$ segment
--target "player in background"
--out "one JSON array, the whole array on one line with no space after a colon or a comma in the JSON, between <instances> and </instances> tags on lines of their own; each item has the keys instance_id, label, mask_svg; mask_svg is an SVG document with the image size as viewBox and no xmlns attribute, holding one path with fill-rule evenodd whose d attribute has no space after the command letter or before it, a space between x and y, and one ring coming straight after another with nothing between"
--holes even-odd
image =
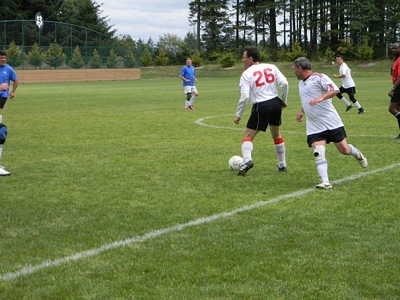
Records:
<instances>
[{"instance_id":1,"label":"player in background","mask_svg":"<svg viewBox=\"0 0 400 300\"><path fill-rule=\"evenodd\" d=\"M395 42L392 46L392 52L395 56L395 60L391 70L392 81L393 85L392 89L389 91L388 96L391 97L389 108L389 112L395 117L397 118L398 126L400 130L400 42ZM400 140L400 134L395 138Z\"/></svg>"},{"instance_id":2,"label":"player in background","mask_svg":"<svg viewBox=\"0 0 400 300\"><path fill-rule=\"evenodd\" d=\"M336 62L340 65L339 70L339 74L334 74L334 78L341 78L342 84L340 88L339 87L340 92L336 95L341 101L347 105L346 112L350 110L354 106L341 94L347 93L351 101L358 109L358 114L364 114L365 111L360 104L355 98L356 89L355 87L355 83L351 75L351 70L348 66L343 60L343 55L336 55Z\"/></svg>"},{"instance_id":3,"label":"player in background","mask_svg":"<svg viewBox=\"0 0 400 300\"><path fill-rule=\"evenodd\" d=\"M278 171L287 172L286 157L286 150L283 137L280 132L282 109L287 106L287 99L289 87L287 79L276 66L272 64L260 63L260 55L258 50L254 45L245 47L242 59L245 69L241 76L239 85L241 96L238 103L234 123L239 124L242 115L248 102L251 100L252 106L251 114L248 120L241 145L243 160L243 164L240 169L238 175L243 177L253 166L252 154L253 146L253 140L259 131L265 132L268 126L273 140L278 161ZM283 98L279 98L277 86L279 84Z\"/></svg>"},{"instance_id":4,"label":"player in background","mask_svg":"<svg viewBox=\"0 0 400 300\"><path fill-rule=\"evenodd\" d=\"M2 124L3 122L2 111L5 105L7 98L14 98L15 93L18 86L18 80L17 76L15 72L11 66L7 64L7 55L5 51L0 51L0 128L0 159L1 159L4 143L6 139L7 133L7 128ZM5 176L10 175L10 172L6 171L1 165L0 168L0 176ZM11 92L9 92L10 82L13 81L13 86Z\"/></svg>"},{"instance_id":5,"label":"player in background","mask_svg":"<svg viewBox=\"0 0 400 300\"><path fill-rule=\"evenodd\" d=\"M195 70L193 66L192 67L192 62L191 58L187 58L186 60L186 64L182 69L180 73L179 78L182 79L183 83L184 93L186 94L185 109L188 110L192 110L194 109L193 104L196 98L199 94L195 86L195 82L199 81L197 80L195 76Z\"/></svg>"},{"instance_id":6,"label":"player in background","mask_svg":"<svg viewBox=\"0 0 400 300\"><path fill-rule=\"evenodd\" d=\"M347 144L346 137L347 137L342 120L332 103L332 98L339 92L339 88L335 84L327 75L312 72L310 61L304 57L300 57L294 61L294 71L299 81L299 94L301 99L302 107L301 111L297 114L296 119L298 122L302 122L302 117L306 114L306 124L307 140L308 146L313 148L313 152L316 166L320 181L315 188L324 189L332 188L328 176L328 164L325 156L326 148L326 144L333 142L341 154L354 156L364 169L368 166L367 160L361 152L351 144Z\"/></svg>"}]
</instances>

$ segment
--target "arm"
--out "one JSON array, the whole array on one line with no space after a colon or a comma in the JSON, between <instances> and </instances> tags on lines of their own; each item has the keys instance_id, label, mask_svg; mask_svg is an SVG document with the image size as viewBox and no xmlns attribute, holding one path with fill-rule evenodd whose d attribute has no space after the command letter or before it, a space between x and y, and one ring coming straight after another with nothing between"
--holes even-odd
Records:
<instances>
[{"instance_id":1,"label":"arm","mask_svg":"<svg viewBox=\"0 0 400 300\"><path fill-rule=\"evenodd\" d=\"M17 89L19 83L17 79L16 81L13 82L13 86L12 91L11 91L9 96L11 100L13 97L14 99L16 89Z\"/></svg>"},{"instance_id":2,"label":"arm","mask_svg":"<svg viewBox=\"0 0 400 300\"><path fill-rule=\"evenodd\" d=\"M312 106L314 106L318 103L325 100L330 99L335 96L335 95L339 93L339 90L333 90L329 91L319 97L314 99L308 103Z\"/></svg>"},{"instance_id":3,"label":"arm","mask_svg":"<svg viewBox=\"0 0 400 300\"><path fill-rule=\"evenodd\" d=\"M242 115L245 109L248 102L249 96L249 94L243 93L242 92L241 97L238 103L236 115L234 121L234 123L239 124Z\"/></svg>"},{"instance_id":4,"label":"arm","mask_svg":"<svg viewBox=\"0 0 400 300\"><path fill-rule=\"evenodd\" d=\"M304 111L303 106L297 115L296 118L297 122L302 122L302 118L304 115Z\"/></svg>"}]
</instances>

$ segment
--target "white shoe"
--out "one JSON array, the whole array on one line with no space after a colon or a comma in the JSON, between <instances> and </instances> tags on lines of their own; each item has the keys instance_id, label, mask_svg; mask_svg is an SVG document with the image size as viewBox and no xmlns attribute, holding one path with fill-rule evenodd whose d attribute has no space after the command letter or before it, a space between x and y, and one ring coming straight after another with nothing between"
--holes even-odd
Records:
<instances>
[{"instance_id":1,"label":"white shoe","mask_svg":"<svg viewBox=\"0 0 400 300\"><path fill-rule=\"evenodd\" d=\"M360 167L367 168L368 164L366 157L360 152L359 151L360 155L361 156L357 157L356 158L360 164L362 166Z\"/></svg>"},{"instance_id":2,"label":"white shoe","mask_svg":"<svg viewBox=\"0 0 400 300\"><path fill-rule=\"evenodd\" d=\"M0 176L7 176L11 174L11 173L5 170L4 167L0 166Z\"/></svg>"},{"instance_id":3,"label":"white shoe","mask_svg":"<svg viewBox=\"0 0 400 300\"><path fill-rule=\"evenodd\" d=\"M322 181L318 182L320 183L316 185L315 188L320 189L331 189L332 187L332 185L328 182L320 180Z\"/></svg>"}]
</instances>

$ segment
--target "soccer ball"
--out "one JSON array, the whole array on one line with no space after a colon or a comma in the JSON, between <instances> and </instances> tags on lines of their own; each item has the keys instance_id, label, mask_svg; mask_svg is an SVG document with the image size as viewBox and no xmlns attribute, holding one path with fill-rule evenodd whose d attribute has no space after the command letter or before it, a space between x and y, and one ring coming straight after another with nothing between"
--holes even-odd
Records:
<instances>
[{"instance_id":1,"label":"soccer ball","mask_svg":"<svg viewBox=\"0 0 400 300\"><path fill-rule=\"evenodd\" d=\"M238 171L242 165L243 163L243 158L239 156L234 156L230 158L228 164L229 164L229 168L233 171Z\"/></svg>"}]
</instances>

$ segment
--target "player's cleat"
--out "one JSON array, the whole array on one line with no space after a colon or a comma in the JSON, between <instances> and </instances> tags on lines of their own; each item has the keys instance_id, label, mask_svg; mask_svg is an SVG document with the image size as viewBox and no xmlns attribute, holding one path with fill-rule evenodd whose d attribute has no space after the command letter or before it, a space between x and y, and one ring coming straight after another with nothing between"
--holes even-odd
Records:
<instances>
[{"instance_id":1,"label":"player's cleat","mask_svg":"<svg viewBox=\"0 0 400 300\"><path fill-rule=\"evenodd\" d=\"M187 107L191 110L194 110L194 107L191 105L190 105Z\"/></svg>"},{"instance_id":2,"label":"player's cleat","mask_svg":"<svg viewBox=\"0 0 400 300\"><path fill-rule=\"evenodd\" d=\"M251 160L241 165L240 170L239 168L238 176L245 176L248 171L252 168L253 168L254 165L252 161Z\"/></svg>"},{"instance_id":3,"label":"player's cleat","mask_svg":"<svg viewBox=\"0 0 400 300\"><path fill-rule=\"evenodd\" d=\"M328 182L320 180L319 184L318 184L314 187L317 189L331 189L332 187L332 185Z\"/></svg>"},{"instance_id":4,"label":"player's cleat","mask_svg":"<svg viewBox=\"0 0 400 300\"><path fill-rule=\"evenodd\" d=\"M353 106L352 104L351 104L347 106L345 112L346 110L346 112L350 110Z\"/></svg>"},{"instance_id":5,"label":"player's cleat","mask_svg":"<svg viewBox=\"0 0 400 300\"><path fill-rule=\"evenodd\" d=\"M357 157L356 158L361 166L361 167L366 168L367 168L368 164L366 157L360 152L360 155Z\"/></svg>"},{"instance_id":6,"label":"player's cleat","mask_svg":"<svg viewBox=\"0 0 400 300\"><path fill-rule=\"evenodd\" d=\"M394 139L399 139L400 141L400 134Z\"/></svg>"},{"instance_id":7,"label":"player's cleat","mask_svg":"<svg viewBox=\"0 0 400 300\"><path fill-rule=\"evenodd\" d=\"M191 110L188 108L188 107L184 109L186 110Z\"/></svg>"},{"instance_id":8,"label":"player's cleat","mask_svg":"<svg viewBox=\"0 0 400 300\"><path fill-rule=\"evenodd\" d=\"M7 176L11 174L11 173L5 170L4 167L0 166L0 176Z\"/></svg>"},{"instance_id":9,"label":"player's cleat","mask_svg":"<svg viewBox=\"0 0 400 300\"><path fill-rule=\"evenodd\" d=\"M364 114L365 112L366 111L362 108L359 108L359 110L358 114Z\"/></svg>"},{"instance_id":10,"label":"player's cleat","mask_svg":"<svg viewBox=\"0 0 400 300\"><path fill-rule=\"evenodd\" d=\"M279 172L287 172L287 167L279 167L278 165L277 170Z\"/></svg>"}]
</instances>

